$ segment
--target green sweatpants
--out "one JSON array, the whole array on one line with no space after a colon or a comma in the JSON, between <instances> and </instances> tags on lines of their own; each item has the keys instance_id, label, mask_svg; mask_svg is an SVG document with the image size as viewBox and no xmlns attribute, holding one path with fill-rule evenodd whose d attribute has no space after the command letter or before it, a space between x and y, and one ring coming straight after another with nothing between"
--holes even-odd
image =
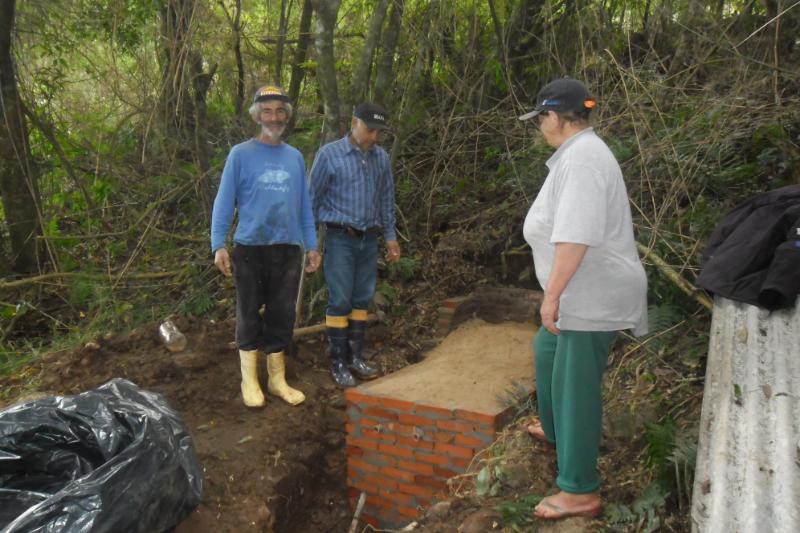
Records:
<instances>
[{"instance_id":1,"label":"green sweatpants","mask_svg":"<svg viewBox=\"0 0 800 533\"><path fill-rule=\"evenodd\" d=\"M601 483L597 471L597 463L602 426L602 404L601 391L602 375L605 370L610 346L618 332L561 331L557 337L542 327L538 332L534 341L534 354L536 373L536 389L540 420L546 437L556 444L558 467L557 485L563 491L576 494L584 494L596 491Z\"/></svg>"}]
</instances>

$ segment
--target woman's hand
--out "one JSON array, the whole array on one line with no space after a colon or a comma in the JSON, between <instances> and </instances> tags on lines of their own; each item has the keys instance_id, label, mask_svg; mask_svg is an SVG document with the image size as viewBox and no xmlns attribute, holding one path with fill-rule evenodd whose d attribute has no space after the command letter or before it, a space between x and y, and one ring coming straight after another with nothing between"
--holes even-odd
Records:
<instances>
[{"instance_id":1,"label":"woman's hand","mask_svg":"<svg viewBox=\"0 0 800 533\"><path fill-rule=\"evenodd\" d=\"M561 331L555 325L559 318L560 297L578 268L588 248L586 245L574 243L556 243L553 265L545 290L540 312L542 320L542 326L557 336Z\"/></svg>"},{"instance_id":2,"label":"woman's hand","mask_svg":"<svg viewBox=\"0 0 800 533\"><path fill-rule=\"evenodd\" d=\"M542 326L551 333L557 336L561 331L555 326L558 320L559 302L559 298L550 296L550 293L545 292L540 310L540 313L542 321Z\"/></svg>"}]
</instances>

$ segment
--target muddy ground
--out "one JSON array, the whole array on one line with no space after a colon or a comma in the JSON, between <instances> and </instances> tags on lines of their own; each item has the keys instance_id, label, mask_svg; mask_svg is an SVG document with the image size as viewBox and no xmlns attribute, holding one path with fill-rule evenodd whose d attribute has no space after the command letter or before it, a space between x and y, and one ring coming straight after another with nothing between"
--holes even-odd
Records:
<instances>
[{"instance_id":1,"label":"muddy ground","mask_svg":"<svg viewBox=\"0 0 800 533\"><path fill-rule=\"evenodd\" d=\"M0 379L5 405L43 395L80 393L120 376L142 387L162 394L181 415L193 438L204 473L203 503L177 529L178 533L231 532L323 533L348 531L352 517L346 486L346 459L344 451L345 401L342 392L331 383L327 367L326 345L322 334L299 338L287 360L287 381L305 393L308 400L296 408L268 395L268 405L259 411L245 408L241 401L239 359L233 344L234 320L215 322L197 319L181 319L176 322L188 339L186 350L173 355L159 342L157 322L120 336L108 335L68 351L48 354L13 376ZM524 432L524 417L505 429L498 440L476 458L468 474L453 480L450 499L430 509L414 530L429 533L507 531L575 532L605 530L637 530L610 526L604 522L573 519L556 523L538 523L530 518L534 499L552 491L555 474L555 453L540 447ZM418 360L439 341L429 325L436 309L420 309L413 321L372 325L368 330L365 353L385 374ZM605 502L630 503L650 475L641 469L642 441L627 434L604 436L599 467L605 482L600 494ZM502 476L497 495L475 495L476 475L484 468ZM467 314L496 323L508 319L504 305L482 305ZM685 531L685 515L681 513L665 517L666 531ZM617 418L633 425L633 417L620 407ZM262 359L260 377L266 392L266 369ZM615 355L608 375L615 377ZM373 531L361 524L355 531Z\"/></svg>"},{"instance_id":2,"label":"muddy ground","mask_svg":"<svg viewBox=\"0 0 800 533\"><path fill-rule=\"evenodd\" d=\"M161 393L181 415L191 434L204 472L203 502L198 509L176 530L180 532L240 532L251 531L308 532L347 531L352 515L347 501L344 444L344 396L329 379L322 335L299 339L287 361L287 379L306 394L306 402L295 408L270 395L265 409L248 410L241 402L239 360L233 344L233 321L214 323L197 320L178 320L178 325L188 339L186 350L173 355L159 342L156 323L119 337L101 338L68 352L49 354L18 376L1 383L12 403L19 401L23 384L37 374L38 394L74 394L94 388L117 376L129 379L142 388ZM413 348L385 350L386 328L379 324L368 331L369 356L378 348L383 352L373 360L386 371L406 360ZM262 359L261 382L266 393L266 370Z\"/></svg>"}]
</instances>

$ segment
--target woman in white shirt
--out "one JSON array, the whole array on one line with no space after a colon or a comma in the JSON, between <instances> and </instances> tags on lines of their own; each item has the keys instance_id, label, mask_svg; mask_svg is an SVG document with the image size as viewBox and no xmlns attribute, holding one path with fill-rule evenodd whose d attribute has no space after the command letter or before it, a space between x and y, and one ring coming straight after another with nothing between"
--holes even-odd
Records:
<instances>
[{"instance_id":1,"label":"woman in white shirt","mask_svg":"<svg viewBox=\"0 0 800 533\"><path fill-rule=\"evenodd\" d=\"M559 474L555 482L561 491L544 499L534 510L539 519L558 519L573 516L598 516L602 513L597 462L602 425L601 385L610 346L619 330L633 329L637 336L646 333L646 277L636 250L630 207L620 167L610 150L589 125L589 114L596 104L580 81L564 78L549 83L538 93L535 110L522 116L520 120L536 119L545 140L557 150L547 162L549 174L526 217L523 233L532 249L537 278L545 292L541 310L542 325L535 339L536 387L540 418L528 427L531 436L556 446Z\"/></svg>"}]
</instances>

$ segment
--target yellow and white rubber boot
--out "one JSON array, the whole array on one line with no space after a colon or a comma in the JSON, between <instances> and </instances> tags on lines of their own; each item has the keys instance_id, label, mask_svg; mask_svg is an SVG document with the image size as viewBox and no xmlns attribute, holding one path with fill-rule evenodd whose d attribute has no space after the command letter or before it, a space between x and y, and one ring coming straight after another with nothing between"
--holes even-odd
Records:
<instances>
[{"instance_id":1,"label":"yellow and white rubber boot","mask_svg":"<svg viewBox=\"0 0 800 533\"><path fill-rule=\"evenodd\" d=\"M248 407L261 407L265 405L265 398L259 384L257 366L257 362L258 350L239 350L242 376L241 387L244 404Z\"/></svg>"},{"instance_id":2,"label":"yellow and white rubber boot","mask_svg":"<svg viewBox=\"0 0 800 533\"><path fill-rule=\"evenodd\" d=\"M268 389L269 393L279 397L291 405L297 405L301 403L305 400L305 395L300 391L289 386L285 379L285 361L283 352L278 352L267 355L267 367L269 376L268 383Z\"/></svg>"}]
</instances>

